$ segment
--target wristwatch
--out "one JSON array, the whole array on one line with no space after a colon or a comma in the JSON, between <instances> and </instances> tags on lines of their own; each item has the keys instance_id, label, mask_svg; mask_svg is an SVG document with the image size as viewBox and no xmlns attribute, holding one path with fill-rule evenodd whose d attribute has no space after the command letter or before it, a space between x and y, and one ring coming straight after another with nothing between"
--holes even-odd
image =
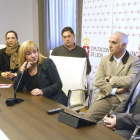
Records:
<instances>
[{"instance_id":1,"label":"wristwatch","mask_svg":"<svg viewBox=\"0 0 140 140\"><path fill-rule=\"evenodd\" d=\"M106 78L107 83L108 82L110 82L110 78L112 77L108 76Z\"/></svg>"},{"instance_id":2,"label":"wristwatch","mask_svg":"<svg viewBox=\"0 0 140 140\"><path fill-rule=\"evenodd\" d=\"M14 73L15 77L17 76L17 73Z\"/></svg>"},{"instance_id":3,"label":"wristwatch","mask_svg":"<svg viewBox=\"0 0 140 140\"><path fill-rule=\"evenodd\" d=\"M118 94L117 89L115 93L116 94Z\"/></svg>"}]
</instances>

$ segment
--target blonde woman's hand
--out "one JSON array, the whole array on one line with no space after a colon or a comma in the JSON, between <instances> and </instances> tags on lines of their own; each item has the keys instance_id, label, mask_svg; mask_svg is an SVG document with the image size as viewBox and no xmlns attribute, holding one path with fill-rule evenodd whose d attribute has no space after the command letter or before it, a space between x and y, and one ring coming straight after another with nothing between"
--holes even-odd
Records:
<instances>
[{"instance_id":1,"label":"blonde woman's hand","mask_svg":"<svg viewBox=\"0 0 140 140\"><path fill-rule=\"evenodd\" d=\"M39 95L43 95L43 93L41 89L36 88L31 91L31 95L35 96Z\"/></svg>"},{"instance_id":2,"label":"blonde woman's hand","mask_svg":"<svg viewBox=\"0 0 140 140\"><path fill-rule=\"evenodd\" d=\"M22 72L23 74L24 70L29 69L31 66L32 68L32 62L28 62L26 69L25 68L27 61L25 61L21 67L20 70L21 74Z\"/></svg>"}]
</instances>

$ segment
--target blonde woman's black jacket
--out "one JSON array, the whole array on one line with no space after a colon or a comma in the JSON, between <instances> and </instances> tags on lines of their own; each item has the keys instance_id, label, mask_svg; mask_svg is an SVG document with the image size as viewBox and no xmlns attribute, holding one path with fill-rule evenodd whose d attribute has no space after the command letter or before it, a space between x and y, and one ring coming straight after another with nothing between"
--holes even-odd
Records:
<instances>
[{"instance_id":1,"label":"blonde woman's black jacket","mask_svg":"<svg viewBox=\"0 0 140 140\"><path fill-rule=\"evenodd\" d=\"M54 101L55 101L66 106L67 104L67 98L65 94L61 89L62 89L62 83L57 70L55 65L51 59L47 58L48 59L43 59L42 63L38 65L38 78L39 90L40 88L43 92L43 96L44 96L53 100ZM17 87L17 92L23 90L24 86L28 89L27 90L31 91L31 90L28 84L28 77L27 71L25 71L22 78L18 88ZM21 74L19 70L16 78L14 82L14 89L15 89L18 83L19 79L21 75Z\"/></svg>"}]
</instances>

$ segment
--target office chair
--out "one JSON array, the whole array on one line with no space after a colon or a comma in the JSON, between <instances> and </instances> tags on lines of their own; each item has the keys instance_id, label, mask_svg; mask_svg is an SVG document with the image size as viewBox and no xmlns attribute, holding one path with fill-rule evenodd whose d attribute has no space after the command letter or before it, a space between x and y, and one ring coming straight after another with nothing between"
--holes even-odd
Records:
<instances>
[{"instance_id":1,"label":"office chair","mask_svg":"<svg viewBox=\"0 0 140 140\"><path fill-rule=\"evenodd\" d=\"M61 79L63 85L62 89L67 96L68 98L68 107L74 110L79 110L84 107L85 99L85 91L88 92L88 95L91 95L92 92L90 90L90 82L89 75L87 79L88 81L88 85L86 89L85 88L85 81L86 73L87 63L86 58L68 57L58 56L54 56L50 55L51 60L52 59L56 66ZM90 96L89 106L92 99L92 96Z\"/></svg>"},{"instance_id":2,"label":"office chair","mask_svg":"<svg viewBox=\"0 0 140 140\"><path fill-rule=\"evenodd\" d=\"M130 139L131 140L138 140L139 139L140 140L140 135L136 135L140 127L138 124L135 128L135 129Z\"/></svg>"}]
</instances>

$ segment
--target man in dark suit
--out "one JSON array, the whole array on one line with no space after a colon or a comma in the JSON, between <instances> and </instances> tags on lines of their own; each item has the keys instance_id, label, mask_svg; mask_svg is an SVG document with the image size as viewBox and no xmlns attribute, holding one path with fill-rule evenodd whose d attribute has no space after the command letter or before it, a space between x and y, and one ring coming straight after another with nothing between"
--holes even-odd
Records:
<instances>
[{"instance_id":1,"label":"man in dark suit","mask_svg":"<svg viewBox=\"0 0 140 140\"><path fill-rule=\"evenodd\" d=\"M127 99L122 102L120 106L116 110L112 111L113 116L112 114L110 117L105 117L104 120L104 125L109 128L113 130L117 133L128 139L130 139L131 136L136 126L136 125L140 125L140 71L139 71L136 76L136 78L131 88L130 93ZM140 44L139 47L139 52L137 56L140 58ZM100 121L99 123L101 123Z\"/></svg>"}]
</instances>

